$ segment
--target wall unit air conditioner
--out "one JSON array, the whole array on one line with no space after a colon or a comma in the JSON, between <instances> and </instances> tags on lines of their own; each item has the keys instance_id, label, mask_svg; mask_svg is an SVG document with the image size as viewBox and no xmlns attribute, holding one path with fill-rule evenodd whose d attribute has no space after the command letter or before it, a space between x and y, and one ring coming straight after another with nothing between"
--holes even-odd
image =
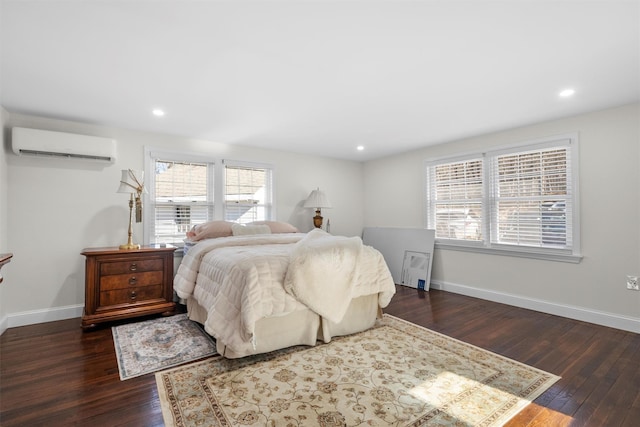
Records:
<instances>
[{"instance_id":1,"label":"wall unit air conditioner","mask_svg":"<svg viewBox=\"0 0 640 427\"><path fill-rule=\"evenodd\" d=\"M83 159L113 163L116 159L116 143L114 139L52 131L16 127L12 128L12 148L14 153L18 155L29 155L55 157Z\"/></svg>"}]
</instances>

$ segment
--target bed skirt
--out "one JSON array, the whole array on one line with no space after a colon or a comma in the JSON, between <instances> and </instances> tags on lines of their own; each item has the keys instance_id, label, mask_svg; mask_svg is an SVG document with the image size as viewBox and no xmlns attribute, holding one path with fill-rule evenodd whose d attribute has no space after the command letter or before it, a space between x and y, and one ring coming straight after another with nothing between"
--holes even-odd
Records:
<instances>
[{"instance_id":1,"label":"bed skirt","mask_svg":"<svg viewBox=\"0 0 640 427\"><path fill-rule=\"evenodd\" d=\"M315 345L318 340L325 342L331 341L332 337L346 335L363 331L370 328L375 324L376 318L381 316L381 310L378 304L378 294L373 294L353 299L344 317L339 323L335 323L321 317L309 309L297 311L286 315L264 318L257 322L255 328L255 350L245 353L236 353L216 338L217 352L227 358L239 358L254 354L264 353L279 349L297 345ZM201 324L205 324L207 317L207 310L203 307L193 298L188 298L187 303L188 318Z\"/></svg>"}]
</instances>

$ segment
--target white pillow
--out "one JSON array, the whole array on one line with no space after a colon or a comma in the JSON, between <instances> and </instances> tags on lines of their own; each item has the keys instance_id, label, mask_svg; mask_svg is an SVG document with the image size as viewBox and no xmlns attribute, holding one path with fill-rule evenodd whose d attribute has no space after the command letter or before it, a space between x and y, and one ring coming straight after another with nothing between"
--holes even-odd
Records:
<instances>
[{"instance_id":1,"label":"white pillow","mask_svg":"<svg viewBox=\"0 0 640 427\"><path fill-rule=\"evenodd\" d=\"M247 225L267 225L271 229L271 233L298 233L299 231L296 227L290 224L285 222L275 221L255 221Z\"/></svg>"},{"instance_id":2,"label":"white pillow","mask_svg":"<svg viewBox=\"0 0 640 427\"><path fill-rule=\"evenodd\" d=\"M231 228L232 228L232 232L234 236L246 235L265 234L271 234L271 228L267 225L251 225L233 224Z\"/></svg>"}]
</instances>

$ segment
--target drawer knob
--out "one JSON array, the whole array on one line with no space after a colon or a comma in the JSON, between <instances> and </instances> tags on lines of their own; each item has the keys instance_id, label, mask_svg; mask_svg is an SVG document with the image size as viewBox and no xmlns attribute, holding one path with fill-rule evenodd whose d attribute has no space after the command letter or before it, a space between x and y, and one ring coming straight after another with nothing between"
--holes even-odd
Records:
<instances>
[{"instance_id":1,"label":"drawer knob","mask_svg":"<svg viewBox=\"0 0 640 427\"><path fill-rule=\"evenodd\" d=\"M134 276L129 279L129 284L131 285L135 285L137 282L137 278Z\"/></svg>"},{"instance_id":2,"label":"drawer knob","mask_svg":"<svg viewBox=\"0 0 640 427\"><path fill-rule=\"evenodd\" d=\"M130 271L135 271L137 270L137 266L136 263L132 263L130 266Z\"/></svg>"},{"instance_id":3,"label":"drawer knob","mask_svg":"<svg viewBox=\"0 0 640 427\"><path fill-rule=\"evenodd\" d=\"M137 296L137 295L136 291L131 291L130 294L130 298L131 300L135 300Z\"/></svg>"}]
</instances>

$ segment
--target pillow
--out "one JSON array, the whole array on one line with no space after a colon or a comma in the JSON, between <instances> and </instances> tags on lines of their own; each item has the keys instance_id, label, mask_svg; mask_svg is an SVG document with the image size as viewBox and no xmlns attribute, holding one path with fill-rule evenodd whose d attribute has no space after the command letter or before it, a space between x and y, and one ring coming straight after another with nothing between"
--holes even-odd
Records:
<instances>
[{"instance_id":1,"label":"pillow","mask_svg":"<svg viewBox=\"0 0 640 427\"><path fill-rule=\"evenodd\" d=\"M248 225L267 225L270 229L272 233L297 233L300 231L296 227L290 224L285 222L273 221L254 221Z\"/></svg>"},{"instance_id":2,"label":"pillow","mask_svg":"<svg viewBox=\"0 0 640 427\"><path fill-rule=\"evenodd\" d=\"M232 236L232 226L234 223L226 221L212 221L201 224L195 225L191 230L186 233L188 239L192 241L198 241L203 239Z\"/></svg>"},{"instance_id":3,"label":"pillow","mask_svg":"<svg viewBox=\"0 0 640 427\"><path fill-rule=\"evenodd\" d=\"M232 232L234 236L244 235L267 234L271 234L271 230L268 225L252 225L232 224Z\"/></svg>"}]
</instances>

